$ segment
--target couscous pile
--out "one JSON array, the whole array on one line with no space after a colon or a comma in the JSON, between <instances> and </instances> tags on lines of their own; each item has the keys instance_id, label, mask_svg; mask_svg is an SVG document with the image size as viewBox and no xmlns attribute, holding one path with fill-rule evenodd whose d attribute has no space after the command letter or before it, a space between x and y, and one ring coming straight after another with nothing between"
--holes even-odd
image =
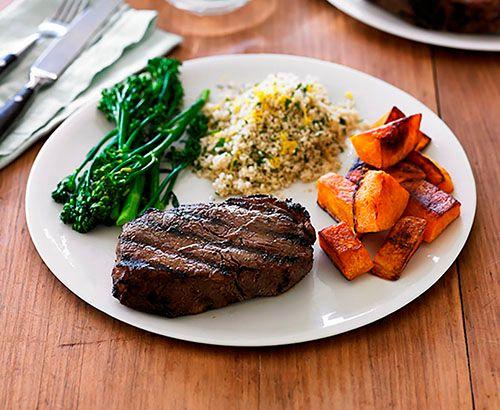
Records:
<instances>
[{"instance_id":1,"label":"couscous pile","mask_svg":"<svg viewBox=\"0 0 500 410\"><path fill-rule=\"evenodd\" d=\"M241 88L225 87L220 102L207 104L205 111L209 118L209 134L202 139L202 152L195 165L198 174L213 181L213 186L218 195L223 196L273 192L287 187L296 181L311 182L326 172L338 170L337 156L344 148L345 137L359 126L360 120L351 100L342 105L335 105L330 102L324 87L312 78L301 80L295 75L287 73L271 74L260 83Z\"/></svg>"}]
</instances>

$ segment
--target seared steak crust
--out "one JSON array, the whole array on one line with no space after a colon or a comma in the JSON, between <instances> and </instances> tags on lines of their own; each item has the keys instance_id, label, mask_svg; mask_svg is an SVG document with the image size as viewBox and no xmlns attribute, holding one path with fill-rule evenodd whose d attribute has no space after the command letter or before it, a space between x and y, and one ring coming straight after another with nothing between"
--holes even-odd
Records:
<instances>
[{"instance_id":1,"label":"seared steak crust","mask_svg":"<svg viewBox=\"0 0 500 410\"><path fill-rule=\"evenodd\" d=\"M233 198L221 203L185 205L165 211L151 210L125 226L118 242L116 263L112 273L113 283L113 295L123 304L135 309L171 317L199 313L258 296L274 296L287 291L303 278L312 268L315 233L306 210L300 205L263 195L255 195L247 197Z\"/></svg>"},{"instance_id":2,"label":"seared steak crust","mask_svg":"<svg viewBox=\"0 0 500 410\"><path fill-rule=\"evenodd\" d=\"M472 33L500 33L500 0L368 0L395 14L397 14L409 21L425 28L457 32Z\"/></svg>"}]
</instances>

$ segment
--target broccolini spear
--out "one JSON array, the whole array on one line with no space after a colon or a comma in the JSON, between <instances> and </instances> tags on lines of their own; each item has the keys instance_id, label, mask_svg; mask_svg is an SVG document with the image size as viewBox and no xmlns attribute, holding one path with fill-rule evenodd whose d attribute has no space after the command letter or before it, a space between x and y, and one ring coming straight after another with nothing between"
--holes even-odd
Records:
<instances>
[{"instance_id":1,"label":"broccolini spear","mask_svg":"<svg viewBox=\"0 0 500 410\"><path fill-rule=\"evenodd\" d=\"M77 232L87 232L100 224L122 224L136 217L141 204L149 202L149 194L144 192L144 186L147 178L154 175L161 159L174 143L181 138L187 128L196 121L209 95L208 91L203 92L199 100L180 114L183 92L178 69L180 63L176 60L164 58L149 60L146 72L128 78L123 82L103 91L101 99L98 107L110 121L115 122L115 129L106 135L89 153L82 164L70 175L62 180L51 195L56 202L64 203L61 215L62 221L71 225Z\"/></svg>"},{"instance_id":2,"label":"broccolini spear","mask_svg":"<svg viewBox=\"0 0 500 410\"><path fill-rule=\"evenodd\" d=\"M73 173L66 177L57 184L56 189L52 193L52 198L58 203L64 203L68 201L73 193L75 193L77 186L77 179L79 174L88 163L95 158L96 155L102 147L107 141L113 137L115 137L118 131L115 129L108 133L102 138L100 142L89 151L81 165L76 169Z\"/></svg>"},{"instance_id":3,"label":"broccolini spear","mask_svg":"<svg viewBox=\"0 0 500 410\"><path fill-rule=\"evenodd\" d=\"M109 149L113 149L116 144L119 149L130 149L140 145L143 139L156 130L180 111L183 95L182 85L178 77L180 62L174 59L156 58L149 61L146 72L133 76L128 77L125 81L103 91L98 107L103 112L107 119L115 123L116 128L109 133L89 152L81 165L70 175L61 180L52 194L54 200L59 203L64 203L68 201L71 194L75 193L77 185L78 176L88 163L93 160L104 144L111 138L118 135ZM127 134L130 129L134 131L127 138Z\"/></svg>"},{"instance_id":4,"label":"broccolini spear","mask_svg":"<svg viewBox=\"0 0 500 410\"><path fill-rule=\"evenodd\" d=\"M198 101L194 103L191 107L176 117L170 122L175 121L167 138L154 149L151 152L152 157L151 161L144 170L150 169L154 176L159 170L159 166L160 160L168 148L181 137L188 126L188 137L184 148L179 154L172 146L171 151L175 159L173 162L176 168L175 174L170 173L160 185L155 196L159 195L161 192L166 180L176 178L178 173L193 163L198 156L200 151L200 144L199 140L206 132L208 122L205 116L199 112L209 97L209 91L205 90ZM145 181L138 181L128 194L123 208L117 220L116 224L121 225L132 220L138 216ZM159 209L164 209L168 202L166 197L163 201L154 205ZM203 135L200 134L201 129L200 122L204 123L205 126ZM145 180L146 174L142 173L137 177ZM198 144L196 152L193 149L193 142ZM156 138L153 138L146 146L154 142ZM197 133L193 131L194 127L198 129ZM143 157L146 158L151 154L147 154ZM151 198L147 203L151 202Z\"/></svg>"},{"instance_id":5,"label":"broccolini spear","mask_svg":"<svg viewBox=\"0 0 500 410\"><path fill-rule=\"evenodd\" d=\"M199 112L208 98L208 92L204 92L200 99L184 112L175 117L171 123L171 127L157 135L144 145L126 153L118 150L111 149L96 159L84 176L81 186L73 200L68 202L70 205L69 209L65 206L61 215L63 222L72 224L73 229L82 232L87 232L99 224L122 224L136 217L138 207L132 199L126 199L131 191L136 198L141 198L142 190L136 192L143 183L135 184L136 178L144 178L145 173L158 162L168 148L182 136L188 125ZM114 214L116 204L121 204L125 199L125 204L116 218Z\"/></svg>"},{"instance_id":6,"label":"broccolini spear","mask_svg":"<svg viewBox=\"0 0 500 410\"><path fill-rule=\"evenodd\" d=\"M143 213L148 209L153 208L164 210L172 200L174 206L178 206L178 202L173 190L177 177L182 170L192 165L200 153L201 149L200 139L207 134L208 126L208 119L204 114L199 113L188 128L187 132L188 136L185 142L182 151L172 148L169 154L169 161L171 165L170 171L160 185L157 179L154 183L149 201L140 212ZM154 171L154 173L159 172L159 163Z\"/></svg>"}]
</instances>

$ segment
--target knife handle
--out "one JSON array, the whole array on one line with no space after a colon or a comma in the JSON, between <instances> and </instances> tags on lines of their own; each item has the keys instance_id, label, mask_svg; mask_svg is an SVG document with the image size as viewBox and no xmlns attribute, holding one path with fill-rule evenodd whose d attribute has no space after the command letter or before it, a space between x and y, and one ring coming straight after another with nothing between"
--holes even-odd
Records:
<instances>
[{"instance_id":1,"label":"knife handle","mask_svg":"<svg viewBox=\"0 0 500 410\"><path fill-rule=\"evenodd\" d=\"M12 49L6 54L0 57L0 76L6 73L11 66L28 52L30 48L34 46L41 37L41 33L35 33L25 38L18 43L18 47Z\"/></svg>"},{"instance_id":2,"label":"knife handle","mask_svg":"<svg viewBox=\"0 0 500 410\"><path fill-rule=\"evenodd\" d=\"M31 81L24 85L22 89L11 98L5 102L5 103L0 109L0 141L6 136L7 132L27 107L40 87L40 83Z\"/></svg>"},{"instance_id":3,"label":"knife handle","mask_svg":"<svg viewBox=\"0 0 500 410\"><path fill-rule=\"evenodd\" d=\"M16 54L9 53L0 57L0 76L2 76L8 69L12 64L14 64L18 57Z\"/></svg>"}]
</instances>

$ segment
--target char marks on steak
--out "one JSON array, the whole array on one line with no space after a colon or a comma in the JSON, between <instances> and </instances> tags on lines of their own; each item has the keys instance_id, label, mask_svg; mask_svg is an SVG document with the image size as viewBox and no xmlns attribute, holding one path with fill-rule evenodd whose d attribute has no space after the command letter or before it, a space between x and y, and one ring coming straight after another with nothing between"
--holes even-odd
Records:
<instances>
[{"instance_id":1,"label":"char marks on steak","mask_svg":"<svg viewBox=\"0 0 500 410\"><path fill-rule=\"evenodd\" d=\"M273 296L283 293L295 285L311 270L313 261L313 245L316 235L307 212L301 205L263 195L232 198L220 203L184 205L165 211L151 210L135 220L125 225L117 246L117 259L112 273L113 283L113 295L123 304L135 309L171 317L199 313L237 302L261 296Z\"/></svg>"}]
</instances>

